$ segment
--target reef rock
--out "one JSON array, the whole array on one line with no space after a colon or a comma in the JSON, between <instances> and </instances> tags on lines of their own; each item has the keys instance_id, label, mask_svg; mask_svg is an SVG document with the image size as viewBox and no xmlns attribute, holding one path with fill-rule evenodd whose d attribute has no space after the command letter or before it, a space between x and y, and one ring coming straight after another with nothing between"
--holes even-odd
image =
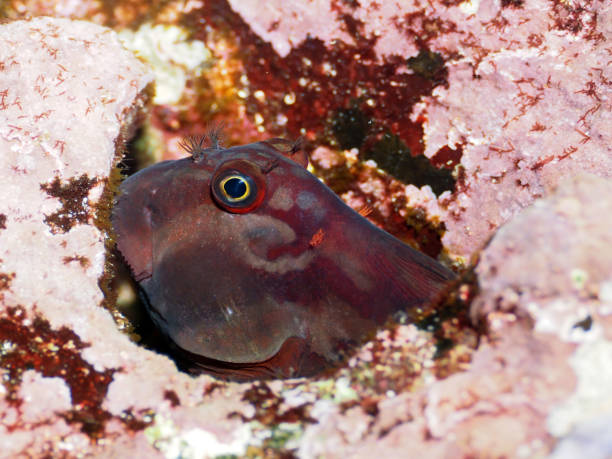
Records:
<instances>
[{"instance_id":1,"label":"reef rock","mask_svg":"<svg viewBox=\"0 0 612 459\"><path fill-rule=\"evenodd\" d=\"M612 356L612 235L610 229L612 210L612 181L581 173L576 177L561 181L550 198L538 201L499 230L483 253L476 269L482 291L471 307L474 319L485 321L490 331L489 340L507 342L508 329L522 329L523 340L522 349L528 349L531 356L516 362L515 366L527 372L530 365L542 374L537 378L539 394L529 393L529 405L536 407L551 436L564 438L554 450L554 457L573 457L571 452L582 449L590 451L589 457L608 457L612 452L612 398L608 389L612 384L612 368L609 363ZM519 346L508 350L507 359L520 352ZM548 402L562 395L553 405Z\"/></svg>"},{"instance_id":2,"label":"reef rock","mask_svg":"<svg viewBox=\"0 0 612 459\"><path fill-rule=\"evenodd\" d=\"M109 417L101 406L113 373L126 366L123 356L131 346L127 337L119 333L110 313L101 306L104 296L98 284L105 274L108 211L112 196L109 192L111 170L120 158L125 144L146 102L151 75L134 56L123 49L113 31L84 21L41 18L0 25L0 217L0 297L2 308L0 317L1 369L4 396L0 402L0 448L2 456L60 454L89 447L90 440L84 432L96 432L98 423Z\"/></svg>"}]
</instances>

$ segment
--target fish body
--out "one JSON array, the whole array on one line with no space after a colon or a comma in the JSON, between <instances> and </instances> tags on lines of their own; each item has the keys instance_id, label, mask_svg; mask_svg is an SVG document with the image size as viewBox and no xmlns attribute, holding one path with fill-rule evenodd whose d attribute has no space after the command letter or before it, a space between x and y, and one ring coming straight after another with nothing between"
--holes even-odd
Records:
<instances>
[{"instance_id":1,"label":"fish body","mask_svg":"<svg viewBox=\"0 0 612 459\"><path fill-rule=\"evenodd\" d=\"M191 142L191 157L158 163L124 180L112 217L117 244L143 294L150 316L176 350L195 367L237 379L307 376L340 362L348 350L361 342L398 310L409 312L429 301L454 274L431 258L411 248L375 226L344 203L333 192L305 169L306 157L294 148L286 152L285 141L275 140L228 148L202 148L202 142Z\"/></svg>"}]
</instances>

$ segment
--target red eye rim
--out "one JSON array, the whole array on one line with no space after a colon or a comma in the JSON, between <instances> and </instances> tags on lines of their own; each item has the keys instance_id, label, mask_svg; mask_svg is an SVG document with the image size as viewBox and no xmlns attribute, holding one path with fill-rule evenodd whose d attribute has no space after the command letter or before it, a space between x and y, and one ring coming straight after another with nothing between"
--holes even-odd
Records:
<instances>
[{"instance_id":1,"label":"red eye rim","mask_svg":"<svg viewBox=\"0 0 612 459\"><path fill-rule=\"evenodd\" d=\"M232 160L221 164L214 172L211 182L211 190L213 198L217 205L224 210L231 213L244 214L252 211L258 207L262 202L266 193L266 184L264 176L258 166L248 160ZM228 178L239 178L244 180L249 191L249 195L239 201L232 199L222 187L226 183Z\"/></svg>"}]
</instances>

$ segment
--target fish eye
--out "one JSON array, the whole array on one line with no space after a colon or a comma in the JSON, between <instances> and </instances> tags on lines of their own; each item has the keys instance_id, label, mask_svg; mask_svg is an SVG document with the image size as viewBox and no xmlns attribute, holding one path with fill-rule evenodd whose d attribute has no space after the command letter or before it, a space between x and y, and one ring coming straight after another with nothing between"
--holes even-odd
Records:
<instances>
[{"instance_id":1,"label":"fish eye","mask_svg":"<svg viewBox=\"0 0 612 459\"><path fill-rule=\"evenodd\" d=\"M254 164L244 160L236 160L221 165L214 173L211 183L211 189L213 197L218 206L227 211L233 213L246 213L256 208L263 200L265 188L265 180L261 172L256 168Z\"/></svg>"},{"instance_id":2,"label":"fish eye","mask_svg":"<svg viewBox=\"0 0 612 459\"><path fill-rule=\"evenodd\" d=\"M221 180L220 187L226 198L230 201L235 202L239 202L247 199L250 193L250 188L249 181L245 177L238 175L231 175Z\"/></svg>"}]
</instances>

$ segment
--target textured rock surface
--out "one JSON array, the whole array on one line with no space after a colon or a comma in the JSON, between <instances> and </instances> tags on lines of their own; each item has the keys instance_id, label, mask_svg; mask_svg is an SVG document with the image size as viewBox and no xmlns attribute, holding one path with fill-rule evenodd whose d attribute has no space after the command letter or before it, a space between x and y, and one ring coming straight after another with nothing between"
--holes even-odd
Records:
<instances>
[{"instance_id":1,"label":"textured rock surface","mask_svg":"<svg viewBox=\"0 0 612 459\"><path fill-rule=\"evenodd\" d=\"M612 237L609 218L612 211L612 181L585 175L561 182L551 199L540 200L499 231L483 254L477 269L482 292L473 305L472 315L485 318L495 337L503 333L502 323L509 321L527 322L539 344L556 352L557 368L562 369L561 362L565 362L567 375L546 372L541 381L551 380L559 388L575 379L575 387L569 396L546 412L547 429L555 436L571 436L558 450L563 452L569 443L580 442L599 449L598 458L611 453L608 426L607 435L585 435L586 431L597 432L599 423L612 419L612 399L607 389L612 383L612 262ZM545 390L550 391L554 386L550 383Z\"/></svg>"},{"instance_id":2,"label":"textured rock surface","mask_svg":"<svg viewBox=\"0 0 612 459\"><path fill-rule=\"evenodd\" d=\"M48 450L52 455L88 446L87 419L99 410L112 373L123 366L121 357L132 344L119 333L110 313L100 306L104 297L97 283L104 273L106 252L102 205L108 207L110 199L103 192L129 130L143 105L142 94L151 77L141 63L121 47L113 31L89 23L64 20L39 19L0 25L0 168L2 176L0 187L0 273L2 373L6 395L1 402L0 450L5 457L20 453L36 455Z\"/></svg>"}]
</instances>

